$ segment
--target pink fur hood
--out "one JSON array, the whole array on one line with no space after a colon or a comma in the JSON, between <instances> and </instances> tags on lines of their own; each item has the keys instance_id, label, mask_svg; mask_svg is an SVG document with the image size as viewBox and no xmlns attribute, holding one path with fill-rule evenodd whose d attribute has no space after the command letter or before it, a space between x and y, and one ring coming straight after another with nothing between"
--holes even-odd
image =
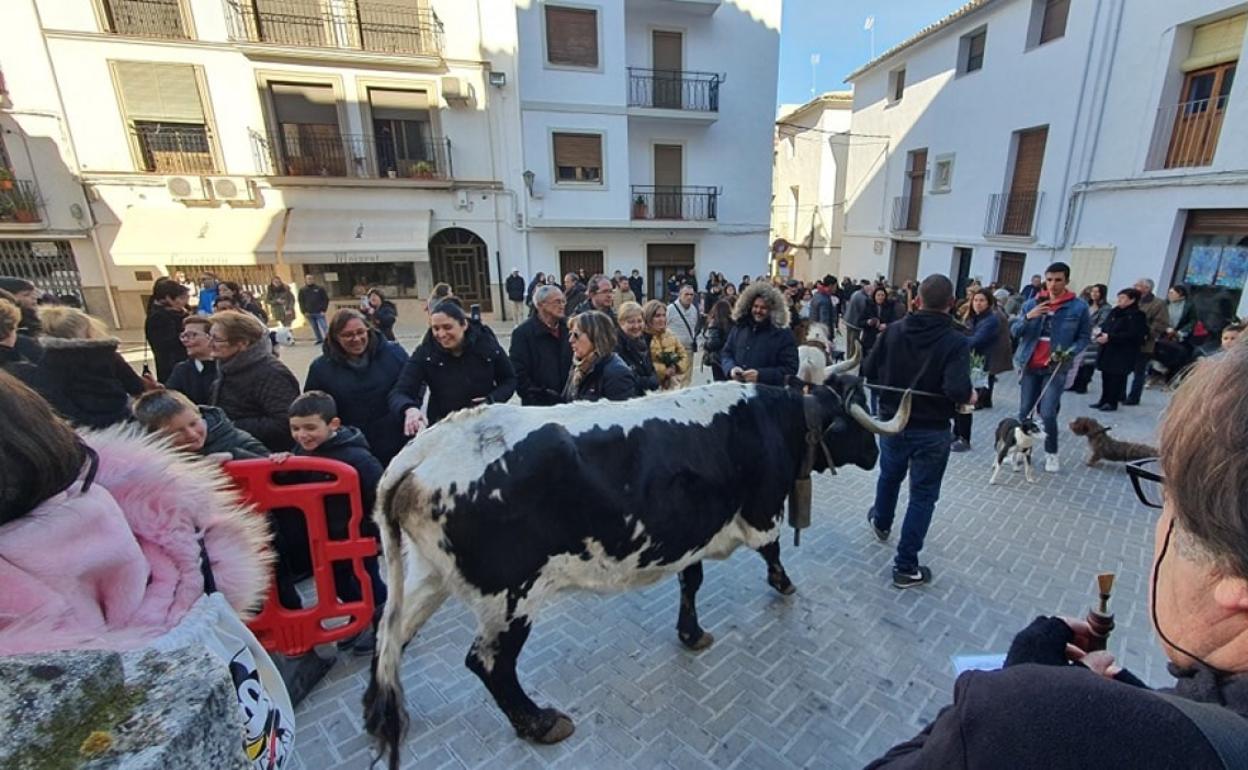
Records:
<instances>
[{"instance_id":1,"label":"pink fur hood","mask_svg":"<svg viewBox=\"0 0 1248 770\"><path fill-rule=\"evenodd\" d=\"M133 649L174 627L204 592L200 539L207 554L217 589L244 616L258 609L268 590L272 557L266 520L242 507L217 464L180 453L162 441L123 426L82 434L84 442L99 455L95 480L84 489L83 479L46 501L29 514L0 528L0 655L67 649Z\"/></svg>"}]
</instances>

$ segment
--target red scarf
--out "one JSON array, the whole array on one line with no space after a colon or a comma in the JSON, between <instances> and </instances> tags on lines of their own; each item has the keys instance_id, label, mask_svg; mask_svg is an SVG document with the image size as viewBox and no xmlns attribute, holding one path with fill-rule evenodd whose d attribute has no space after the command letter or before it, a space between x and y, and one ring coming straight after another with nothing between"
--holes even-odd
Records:
<instances>
[{"instance_id":1,"label":"red scarf","mask_svg":"<svg viewBox=\"0 0 1248 770\"><path fill-rule=\"evenodd\" d=\"M1037 342L1027 365L1028 370L1047 369L1052 351L1051 339L1045 329ZM1075 299L1076 295L1068 290L1062 295L1050 301L1045 314L1050 317L1065 304ZM1049 300L1050 295L1047 290L1043 290L1035 296L1037 303ZM1042 317L1042 325L1050 320Z\"/></svg>"}]
</instances>

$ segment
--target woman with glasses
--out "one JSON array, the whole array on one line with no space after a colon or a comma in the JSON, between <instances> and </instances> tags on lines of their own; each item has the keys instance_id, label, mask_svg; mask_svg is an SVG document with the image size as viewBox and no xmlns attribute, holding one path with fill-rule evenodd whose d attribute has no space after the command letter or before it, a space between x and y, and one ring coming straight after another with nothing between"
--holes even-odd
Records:
<instances>
[{"instance_id":1,"label":"woman with glasses","mask_svg":"<svg viewBox=\"0 0 1248 770\"><path fill-rule=\"evenodd\" d=\"M431 307L429 334L407 360L388 398L392 414L401 415L404 435L412 436L457 410L488 403L505 403L515 394L517 380L512 363L491 331L471 322L455 298L449 298ZM427 390L429 399L427 413L420 409Z\"/></svg>"},{"instance_id":2,"label":"woman with glasses","mask_svg":"<svg viewBox=\"0 0 1248 770\"><path fill-rule=\"evenodd\" d=\"M564 393L565 402L602 400L621 401L640 395L637 379L633 372L615 351L617 340L616 324L604 312L590 311L574 316L569 323L569 338L574 358Z\"/></svg>"},{"instance_id":3,"label":"woman with glasses","mask_svg":"<svg viewBox=\"0 0 1248 770\"><path fill-rule=\"evenodd\" d=\"M250 434L274 452L288 450L291 444L287 410L299 393L298 381L288 368L272 355L268 329L251 314L233 310L217 313L210 317L210 346L219 370L210 399L210 405L220 407L238 428Z\"/></svg>"},{"instance_id":4,"label":"woman with glasses","mask_svg":"<svg viewBox=\"0 0 1248 770\"><path fill-rule=\"evenodd\" d=\"M1092 632L1084 621L1041 616L1014 639L1002 670L965 672L955 684L954 703L917 737L896 747L868 767L1125 768L1136 770L1242 768L1248 752L1248 543L1248 385L1248 347L1237 346L1223 356L1203 360L1176 393L1162 422L1159 460L1128 464L1128 473L1143 504L1160 510L1154 533L1150 599L1151 624L1176 680L1174 688L1150 690L1106 652L1087 652Z\"/></svg>"},{"instance_id":5,"label":"woman with glasses","mask_svg":"<svg viewBox=\"0 0 1248 770\"><path fill-rule=\"evenodd\" d=\"M641 305L633 301L626 301L619 307L618 314L619 331L616 351L633 373L642 391L652 391L659 389L659 382L650 353L650 337L646 332L646 326Z\"/></svg>"},{"instance_id":6,"label":"woman with glasses","mask_svg":"<svg viewBox=\"0 0 1248 770\"><path fill-rule=\"evenodd\" d=\"M217 365L212 353L210 329L212 323L206 316L192 315L183 320L179 340L185 349L187 358L175 365L165 384L167 388L183 393L195 404L208 404L211 397L211 389L217 375Z\"/></svg>"},{"instance_id":7,"label":"woman with glasses","mask_svg":"<svg viewBox=\"0 0 1248 770\"><path fill-rule=\"evenodd\" d=\"M394 417L389 408L388 395L396 383L407 360L407 354L399 343L385 340L380 332L371 328L363 313L353 309L341 309L332 317L323 346L323 354L311 363L305 383L305 391L320 390L332 396L337 405L339 417L344 424L358 428L367 440L372 453L383 465L387 464L405 443L402 426Z\"/></svg>"}]
</instances>

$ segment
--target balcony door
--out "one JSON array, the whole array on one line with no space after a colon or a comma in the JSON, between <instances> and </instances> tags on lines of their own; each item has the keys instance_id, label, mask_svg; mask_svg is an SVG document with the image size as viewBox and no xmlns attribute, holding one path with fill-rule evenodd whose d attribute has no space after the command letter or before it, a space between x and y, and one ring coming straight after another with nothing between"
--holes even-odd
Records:
<instances>
[{"instance_id":1,"label":"balcony door","mask_svg":"<svg viewBox=\"0 0 1248 770\"><path fill-rule=\"evenodd\" d=\"M1016 132L1016 148L1014 166L1001 231L1004 235L1027 236L1032 234L1039 193L1039 187L1047 138L1048 126Z\"/></svg>"},{"instance_id":2,"label":"balcony door","mask_svg":"<svg viewBox=\"0 0 1248 770\"><path fill-rule=\"evenodd\" d=\"M652 34L652 65L654 72L654 108L681 109L683 105L681 72L683 68L683 34L678 32L654 30Z\"/></svg>"},{"instance_id":3,"label":"balcony door","mask_svg":"<svg viewBox=\"0 0 1248 770\"><path fill-rule=\"evenodd\" d=\"M1166 168L1207 166L1212 163L1236 69L1237 61L1189 73L1186 77L1181 101L1178 107L1167 155Z\"/></svg>"},{"instance_id":4,"label":"balcony door","mask_svg":"<svg viewBox=\"0 0 1248 770\"><path fill-rule=\"evenodd\" d=\"M379 175L399 178L440 176L439 159L435 151L428 100L426 92L370 88L368 92L372 118L373 136Z\"/></svg>"},{"instance_id":5,"label":"balcony door","mask_svg":"<svg viewBox=\"0 0 1248 770\"><path fill-rule=\"evenodd\" d=\"M654 161L655 201L655 219L683 219L682 195L683 177L683 147L679 145L656 144L653 151Z\"/></svg>"},{"instance_id":6,"label":"balcony door","mask_svg":"<svg viewBox=\"0 0 1248 770\"><path fill-rule=\"evenodd\" d=\"M920 228L921 216L928 150L924 148L908 152L906 209L904 219L904 230L918 232Z\"/></svg>"},{"instance_id":7,"label":"balcony door","mask_svg":"<svg viewBox=\"0 0 1248 770\"><path fill-rule=\"evenodd\" d=\"M332 86L313 84L271 83L269 87L278 130L276 139L279 164L284 175L295 176L347 176L347 159L342 135L339 129L336 101Z\"/></svg>"}]
</instances>

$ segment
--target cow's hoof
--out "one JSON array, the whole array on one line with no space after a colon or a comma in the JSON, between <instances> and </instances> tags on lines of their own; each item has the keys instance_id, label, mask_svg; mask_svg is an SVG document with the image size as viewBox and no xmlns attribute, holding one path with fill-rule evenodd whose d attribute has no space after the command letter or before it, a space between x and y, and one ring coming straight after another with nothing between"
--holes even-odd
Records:
<instances>
[{"instance_id":1,"label":"cow's hoof","mask_svg":"<svg viewBox=\"0 0 1248 770\"><path fill-rule=\"evenodd\" d=\"M700 635L694 639L682 633L678 635L683 645L690 650L695 651L701 651L711 647L714 641L713 635L708 632L702 631Z\"/></svg>"},{"instance_id":2,"label":"cow's hoof","mask_svg":"<svg viewBox=\"0 0 1248 770\"><path fill-rule=\"evenodd\" d=\"M782 572L777 575L773 574L768 576L768 584L779 593L786 596L794 594L797 591L795 586L785 573Z\"/></svg>"},{"instance_id":3,"label":"cow's hoof","mask_svg":"<svg viewBox=\"0 0 1248 770\"><path fill-rule=\"evenodd\" d=\"M553 721L549 728L533 739L539 743L547 745L558 743L571 736L575 729L572 719L565 714L554 709L543 709L543 718L541 722L546 723L548 715Z\"/></svg>"}]
</instances>

